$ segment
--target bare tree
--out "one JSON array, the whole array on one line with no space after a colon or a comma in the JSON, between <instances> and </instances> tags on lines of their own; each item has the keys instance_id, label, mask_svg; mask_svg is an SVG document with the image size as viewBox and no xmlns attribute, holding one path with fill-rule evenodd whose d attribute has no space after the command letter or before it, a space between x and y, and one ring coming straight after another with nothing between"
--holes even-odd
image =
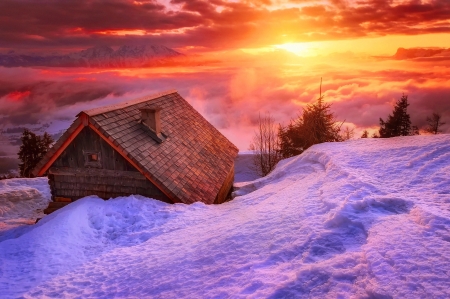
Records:
<instances>
[{"instance_id":1,"label":"bare tree","mask_svg":"<svg viewBox=\"0 0 450 299\"><path fill-rule=\"evenodd\" d=\"M370 133L366 130L364 130L362 136L361 134L361 138L368 138L369 134Z\"/></svg>"},{"instance_id":2,"label":"bare tree","mask_svg":"<svg viewBox=\"0 0 450 299\"><path fill-rule=\"evenodd\" d=\"M427 117L426 122L427 120L427 127L425 130L425 131L433 134L438 134L439 132L443 132L440 129L440 127L444 125L445 123L441 121L442 118L440 114L438 113L433 113L431 117Z\"/></svg>"},{"instance_id":3,"label":"bare tree","mask_svg":"<svg viewBox=\"0 0 450 299\"><path fill-rule=\"evenodd\" d=\"M349 140L354 137L354 128L352 128L350 129L347 125L343 131L342 131L341 135L342 141L346 141Z\"/></svg>"},{"instance_id":4,"label":"bare tree","mask_svg":"<svg viewBox=\"0 0 450 299\"><path fill-rule=\"evenodd\" d=\"M263 117L259 116L259 124L249 148L255 152L253 163L254 168L260 175L265 176L271 172L274 168L281 158L279 147L278 137L277 133L277 129L273 120L269 113Z\"/></svg>"}]
</instances>

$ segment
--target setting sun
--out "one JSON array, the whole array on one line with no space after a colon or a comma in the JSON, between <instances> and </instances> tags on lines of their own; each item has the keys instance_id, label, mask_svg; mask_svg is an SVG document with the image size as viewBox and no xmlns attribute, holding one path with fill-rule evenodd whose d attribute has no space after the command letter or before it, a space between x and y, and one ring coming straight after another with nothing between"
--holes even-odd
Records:
<instances>
[{"instance_id":1,"label":"setting sun","mask_svg":"<svg viewBox=\"0 0 450 299\"><path fill-rule=\"evenodd\" d=\"M299 56L305 56L305 57L318 55L317 49L317 45L312 45L315 43L287 43L283 44L274 46L276 48L285 50L295 54Z\"/></svg>"}]
</instances>

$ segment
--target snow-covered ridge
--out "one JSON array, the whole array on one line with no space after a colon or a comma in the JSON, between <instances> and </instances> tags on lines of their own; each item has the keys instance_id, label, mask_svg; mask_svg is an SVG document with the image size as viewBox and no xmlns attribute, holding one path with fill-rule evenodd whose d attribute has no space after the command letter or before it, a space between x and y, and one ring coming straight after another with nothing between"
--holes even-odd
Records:
<instances>
[{"instance_id":1,"label":"snow-covered ridge","mask_svg":"<svg viewBox=\"0 0 450 299\"><path fill-rule=\"evenodd\" d=\"M166 63L172 59L183 57L184 55L170 48L160 45L143 45L137 46L123 45L116 50L107 46L100 46L89 48L85 50L64 55L56 54L43 56L34 54L17 54L13 52L5 54L0 54L0 65L8 67L29 66L69 67L94 67L98 68L131 67L139 67L154 66Z\"/></svg>"},{"instance_id":2,"label":"snow-covered ridge","mask_svg":"<svg viewBox=\"0 0 450 299\"><path fill-rule=\"evenodd\" d=\"M250 182L240 182L235 199L222 205L208 206L199 203L191 205L170 205L136 196L105 201L92 197L82 199L46 217L21 236L0 241L0 292L8 298L23 296L27 298L55 296L109 298L182 298L444 298L449 297L450 245L450 135L361 140L315 145L300 156L281 161L269 176Z\"/></svg>"}]
</instances>

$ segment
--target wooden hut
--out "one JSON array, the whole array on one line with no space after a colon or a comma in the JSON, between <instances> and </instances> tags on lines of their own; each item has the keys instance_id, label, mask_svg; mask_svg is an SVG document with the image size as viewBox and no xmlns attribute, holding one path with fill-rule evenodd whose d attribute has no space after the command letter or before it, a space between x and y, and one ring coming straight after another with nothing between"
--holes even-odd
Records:
<instances>
[{"instance_id":1,"label":"wooden hut","mask_svg":"<svg viewBox=\"0 0 450 299\"><path fill-rule=\"evenodd\" d=\"M122 103L80 112L77 118L34 169L33 173L37 176L48 174L53 202L45 212L49 213L67 203L89 195L96 195L104 199L134 194L138 194L170 203L191 203L199 201L209 204L225 202L232 188L234 176L234 160L239 150L175 91L170 91Z\"/></svg>"}]
</instances>

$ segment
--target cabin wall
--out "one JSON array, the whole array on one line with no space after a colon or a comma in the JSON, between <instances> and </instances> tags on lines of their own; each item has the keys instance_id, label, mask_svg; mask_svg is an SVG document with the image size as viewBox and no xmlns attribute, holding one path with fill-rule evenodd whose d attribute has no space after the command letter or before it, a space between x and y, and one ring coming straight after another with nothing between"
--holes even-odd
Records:
<instances>
[{"instance_id":1,"label":"cabin wall","mask_svg":"<svg viewBox=\"0 0 450 299\"><path fill-rule=\"evenodd\" d=\"M49 169L48 175L53 201L57 197L69 198L73 201L86 196L92 195L96 195L104 199L135 194L139 194L144 196L153 198L170 203L170 199L124 158L89 127L85 127L52 165ZM95 163L91 162L87 158L86 153L94 153L98 155L98 159Z\"/></svg>"},{"instance_id":2,"label":"cabin wall","mask_svg":"<svg viewBox=\"0 0 450 299\"><path fill-rule=\"evenodd\" d=\"M216 204L220 204L228 200L231 194L233 184L234 180L234 162L223 184L218 193L214 202Z\"/></svg>"},{"instance_id":3,"label":"cabin wall","mask_svg":"<svg viewBox=\"0 0 450 299\"><path fill-rule=\"evenodd\" d=\"M139 172L130 163L89 127L84 127L81 132L77 135L73 141L58 158L52 165L52 167L84 168L92 168L85 166L86 162L86 152L93 152L98 153L101 166L99 169L129 171Z\"/></svg>"},{"instance_id":4,"label":"cabin wall","mask_svg":"<svg viewBox=\"0 0 450 299\"><path fill-rule=\"evenodd\" d=\"M166 202L171 203L170 199L153 184L145 178L145 176L138 172L90 169L88 170L80 168L60 168L52 167L49 171L48 177L53 201L57 197L69 198L73 201L86 196L92 195L96 195L103 199L107 199L122 196L128 196L133 194L137 194L152 198Z\"/></svg>"}]
</instances>

